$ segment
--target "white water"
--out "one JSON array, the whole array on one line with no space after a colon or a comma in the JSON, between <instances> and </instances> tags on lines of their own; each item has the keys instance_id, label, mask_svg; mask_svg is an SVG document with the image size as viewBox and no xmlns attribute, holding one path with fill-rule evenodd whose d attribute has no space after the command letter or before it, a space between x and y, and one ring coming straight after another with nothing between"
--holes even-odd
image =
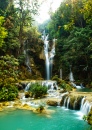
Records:
<instances>
[{"instance_id":1,"label":"white water","mask_svg":"<svg viewBox=\"0 0 92 130\"><path fill-rule=\"evenodd\" d=\"M70 71L70 73L69 78L70 82L74 82L74 77L72 71Z\"/></svg>"},{"instance_id":2,"label":"white water","mask_svg":"<svg viewBox=\"0 0 92 130\"><path fill-rule=\"evenodd\" d=\"M87 115L90 111L92 107L92 103L90 103L87 99L86 101L86 97L83 97L81 101L80 107L80 111L76 113L81 115L80 116L82 119L83 115ZM63 106L67 108L68 109L69 109L70 97L66 96L64 100L64 102ZM74 111L75 109L75 105L77 101L77 99L75 99L73 106Z\"/></svg>"},{"instance_id":3,"label":"white water","mask_svg":"<svg viewBox=\"0 0 92 130\"><path fill-rule=\"evenodd\" d=\"M85 97L83 97L81 101L81 105L80 110L82 110L84 102L85 102Z\"/></svg>"},{"instance_id":4,"label":"white water","mask_svg":"<svg viewBox=\"0 0 92 130\"><path fill-rule=\"evenodd\" d=\"M85 99L87 98L84 97L81 102L81 104L80 111L85 115L87 115L90 111L92 106L91 102L90 104L88 100Z\"/></svg>"},{"instance_id":5,"label":"white water","mask_svg":"<svg viewBox=\"0 0 92 130\"><path fill-rule=\"evenodd\" d=\"M70 98L71 97L68 97L67 102L67 110L69 108Z\"/></svg>"},{"instance_id":6,"label":"white water","mask_svg":"<svg viewBox=\"0 0 92 130\"><path fill-rule=\"evenodd\" d=\"M26 87L25 86L25 91L28 91L30 87L31 83L32 82L28 83Z\"/></svg>"},{"instance_id":7,"label":"white water","mask_svg":"<svg viewBox=\"0 0 92 130\"><path fill-rule=\"evenodd\" d=\"M46 60L45 58L46 70L46 80L49 80L51 78L52 74L52 73L53 59L55 55L55 39L53 39L53 44L50 49L48 38L48 34L47 37L44 31L43 41L44 39L44 52L45 56Z\"/></svg>"},{"instance_id":8,"label":"white water","mask_svg":"<svg viewBox=\"0 0 92 130\"><path fill-rule=\"evenodd\" d=\"M80 86L75 84L74 81L75 81L74 78L73 73L70 68L69 80L70 81L72 86L78 89L82 89L83 88L82 83Z\"/></svg>"},{"instance_id":9,"label":"white water","mask_svg":"<svg viewBox=\"0 0 92 130\"><path fill-rule=\"evenodd\" d=\"M66 96L64 100L64 105L63 106L65 107L67 100L68 97Z\"/></svg>"},{"instance_id":10,"label":"white water","mask_svg":"<svg viewBox=\"0 0 92 130\"><path fill-rule=\"evenodd\" d=\"M26 91L28 91L32 83L33 84L37 83L43 86L46 86L48 88L48 92L49 90L54 91L58 89L58 86L56 81L47 80L39 81L34 81L36 80L30 82L26 85L25 90Z\"/></svg>"}]
</instances>

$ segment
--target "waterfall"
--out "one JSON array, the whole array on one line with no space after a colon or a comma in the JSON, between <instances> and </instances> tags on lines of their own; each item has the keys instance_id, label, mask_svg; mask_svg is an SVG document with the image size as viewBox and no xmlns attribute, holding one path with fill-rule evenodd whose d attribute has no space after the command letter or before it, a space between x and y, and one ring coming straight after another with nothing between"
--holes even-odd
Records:
<instances>
[{"instance_id":1,"label":"waterfall","mask_svg":"<svg viewBox=\"0 0 92 130\"><path fill-rule=\"evenodd\" d=\"M62 105L68 109L75 110L80 110L81 114L83 115L87 115L90 111L92 107L92 103L90 103L87 99L86 101L86 97L81 98L81 96L79 100L79 98L75 98L74 102L73 100L72 102L72 98L68 96L64 97L65 98L61 101L63 101Z\"/></svg>"},{"instance_id":2,"label":"waterfall","mask_svg":"<svg viewBox=\"0 0 92 130\"><path fill-rule=\"evenodd\" d=\"M30 61L30 59L28 53L28 41L26 40L24 44L25 48L24 51L25 59L25 63L28 68L28 71L31 72Z\"/></svg>"},{"instance_id":3,"label":"waterfall","mask_svg":"<svg viewBox=\"0 0 92 130\"><path fill-rule=\"evenodd\" d=\"M81 104L80 111L85 115L86 115L90 112L92 105L88 102L90 101L85 100L85 97L84 97L81 102Z\"/></svg>"},{"instance_id":4,"label":"waterfall","mask_svg":"<svg viewBox=\"0 0 92 130\"><path fill-rule=\"evenodd\" d=\"M26 56L27 54L26 59L26 64L28 68L28 71L31 72L31 68L29 64L30 64L29 57L27 53Z\"/></svg>"},{"instance_id":5,"label":"waterfall","mask_svg":"<svg viewBox=\"0 0 92 130\"><path fill-rule=\"evenodd\" d=\"M48 52L49 44L48 45L49 41L47 41L48 37L48 35L47 35L44 41L44 52L46 60L45 63L46 61L46 79L49 80L50 78L50 67L49 56Z\"/></svg>"},{"instance_id":6,"label":"waterfall","mask_svg":"<svg viewBox=\"0 0 92 130\"><path fill-rule=\"evenodd\" d=\"M67 98L69 97L66 96L64 100L64 106L63 104L64 108L66 106Z\"/></svg>"},{"instance_id":7,"label":"waterfall","mask_svg":"<svg viewBox=\"0 0 92 130\"><path fill-rule=\"evenodd\" d=\"M55 40L57 39L53 39L53 44L51 49L49 58L50 66L50 77L52 77L52 73L53 63L53 59L55 55Z\"/></svg>"},{"instance_id":8,"label":"waterfall","mask_svg":"<svg viewBox=\"0 0 92 130\"><path fill-rule=\"evenodd\" d=\"M82 89L83 88L82 84L81 86L77 85L74 83L74 78L72 70L71 72L71 67L70 69L69 80L70 81L72 86L78 89Z\"/></svg>"},{"instance_id":9,"label":"waterfall","mask_svg":"<svg viewBox=\"0 0 92 130\"><path fill-rule=\"evenodd\" d=\"M68 109L69 108L70 98L71 97L66 96L64 100L64 102L63 106L67 108Z\"/></svg>"},{"instance_id":10,"label":"waterfall","mask_svg":"<svg viewBox=\"0 0 92 130\"><path fill-rule=\"evenodd\" d=\"M28 91L30 87L31 83L32 82L28 83L26 87L25 86L25 91Z\"/></svg>"},{"instance_id":11,"label":"waterfall","mask_svg":"<svg viewBox=\"0 0 92 130\"><path fill-rule=\"evenodd\" d=\"M82 110L84 102L85 102L85 97L83 97L81 101L81 105L80 110Z\"/></svg>"},{"instance_id":12,"label":"waterfall","mask_svg":"<svg viewBox=\"0 0 92 130\"><path fill-rule=\"evenodd\" d=\"M70 82L73 82L74 80L73 74L71 70L69 77Z\"/></svg>"},{"instance_id":13,"label":"waterfall","mask_svg":"<svg viewBox=\"0 0 92 130\"><path fill-rule=\"evenodd\" d=\"M30 81L26 86L24 90L24 91L28 91L31 85L37 83L43 86L46 86L48 88L48 92L50 90L54 91L58 89L58 86L56 81L49 81L51 80L47 81L48 80L41 81L37 81L33 80L35 81Z\"/></svg>"},{"instance_id":14,"label":"waterfall","mask_svg":"<svg viewBox=\"0 0 92 130\"><path fill-rule=\"evenodd\" d=\"M52 74L52 73L53 59L55 55L55 39L53 39L53 44L50 49L48 38L48 34L47 36L45 33L44 31L44 36L42 36L42 37L44 41L44 52L46 60L45 59L46 71L46 79L49 80L51 78Z\"/></svg>"},{"instance_id":15,"label":"waterfall","mask_svg":"<svg viewBox=\"0 0 92 130\"><path fill-rule=\"evenodd\" d=\"M67 110L69 108L70 98L71 97L68 97L67 102Z\"/></svg>"}]
</instances>

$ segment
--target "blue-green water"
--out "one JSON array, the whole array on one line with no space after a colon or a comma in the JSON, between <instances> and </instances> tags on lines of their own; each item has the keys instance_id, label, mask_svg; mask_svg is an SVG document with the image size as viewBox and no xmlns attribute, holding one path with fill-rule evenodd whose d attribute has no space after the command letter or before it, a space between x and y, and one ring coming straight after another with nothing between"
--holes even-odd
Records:
<instances>
[{"instance_id":1,"label":"blue-green water","mask_svg":"<svg viewBox=\"0 0 92 130\"><path fill-rule=\"evenodd\" d=\"M52 112L51 117L47 117L44 115L37 114L30 112L32 111L22 110L7 111L4 113L5 112L0 112L0 130L88 130L89 126L85 121L79 119L79 117L76 113L76 111L68 110L64 110L64 109L60 107L55 107L57 108L50 108L55 110L55 113L53 113Z\"/></svg>"}]
</instances>

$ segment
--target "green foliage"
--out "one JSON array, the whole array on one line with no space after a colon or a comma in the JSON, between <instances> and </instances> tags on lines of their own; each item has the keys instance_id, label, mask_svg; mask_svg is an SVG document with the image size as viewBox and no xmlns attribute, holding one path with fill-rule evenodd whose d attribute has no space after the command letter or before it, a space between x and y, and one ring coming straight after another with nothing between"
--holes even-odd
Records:
<instances>
[{"instance_id":1,"label":"green foliage","mask_svg":"<svg viewBox=\"0 0 92 130\"><path fill-rule=\"evenodd\" d=\"M72 90L72 86L70 84L66 83L67 82L59 78L58 77L56 74L52 79L52 80L56 80L59 87L62 88L67 91L71 91Z\"/></svg>"},{"instance_id":2,"label":"green foliage","mask_svg":"<svg viewBox=\"0 0 92 130\"><path fill-rule=\"evenodd\" d=\"M6 30L3 26L3 24L5 21L3 16L0 16L0 49L2 47L4 43L4 39L5 39L7 35L7 31Z\"/></svg>"},{"instance_id":3,"label":"green foliage","mask_svg":"<svg viewBox=\"0 0 92 130\"><path fill-rule=\"evenodd\" d=\"M9 0L1 0L0 3L0 15L3 15L4 14L9 2Z\"/></svg>"},{"instance_id":4,"label":"green foliage","mask_svg":"<svg viewBox=\"0 0 92 130\"><path fill-rule=\"evenodd\" d=\"M40 84L36 83L35 84L31 84L30 87L29 91L31 92L33 97L36 98L44 96L47 92L47 87L45 86L41 86Z\"/></svg>"},{"instance_id":5,"label":"green foliage","mask_svg":"<svg viewBox=\"0 0 92 130\"><path fill-rule=\"evenodd\" d=\"M0 84L0 101L11 101L17 98L18 96L18 89L16 88L17 87L11 84L4 84L6 85Z\"/></svg>"},{"instance_id":6,"label":"green foliage","mask_svg":"<svg viewBox=\"0 0 92 130\"><path fill-rule=\"evenodd\" d=\"M19 55L18 60L21 66L22 63L23 65L25 60L25 55L24 54L20 54L22 55Z\"/></svg>"},{"instance_id":7,"label":"green foliage","mask_svg":"<svg viewBox=\"0 0 92 130\"><path fill-rule=\"evenodd\" d=\"M38 0L31 0L29 3L29 0L25 1L26 0L19 0L15 1L9 0L5 0L0 2L0 57L3 56L9 55L12 56L12 55L18 59L19 63L19 70L16 69L16 71L10 64L11 68L11 70L9 67L9 72L6 68L6 66L1 67L0 69L4 69L2 71L0 70L0 76L2 75L3 75L2 78L0 77L0 80L1 82L7 79L7 80L9 83L8 79L13 81L13 79L15 80L18 71L20 71L20 78L23 77L22 79L27 78L29 78L31 74L29 76L28 71L25 62L28 56L30 62L32 59L31 65L29 62L29 66L33 65L33 63L35 67L33 67L33 74L36 75L35 73L39 70L42 70L42 68L38 60L39 60L39 53L41 52L43 45L41 40L39 40L39 36L40 36L39 32L38 32L36 27L34 27L34 23L35 24L33 17L38 13L39 4L38 6ZM34 64L38 63L40 67L39 67ZM24 54L24 51L26 51L26 54ZM25 71L25 73L21 73L24 71ZM21 69L24 68L24 70ZM13 70L14 72L11 71ZM17 68L16 66L15 68ZM14 74L15 72L16 74ZM42 72L43 74L43 71ZM26 75L28 76L25 76Z\"/></svg>"},{"instance_id":8,"label":"green foliage","mask_svg":"<svg viewBox=\"0 0 92 130\"><path fill-rule=\"evenodd\" d=\"M67 91L72 91L73 87L64 81L63 80L59 87L62 88Z\"/></svg>"},{"instance_id":9,"label":"green foliage","mask_svg":"<svg viewBox=\"0 0 92 130\"><path fill-rule=\"evenodd\" d=\"M83 14L84 18L85 19L87 23L92 25L92 12L91 14L92 10L92 1L90 0L86 0L88 1L84 1L84 6L82 10L81 10Z\"/></svg>"},{"instance_id":10,"label":"green foliage","mask_svg":"<svg viewBox=\"0 0 92 130\"><path fill-rule=\"evenodd\" d=\"M1 56L0 59L0 78L2 81L2 82L6 84L7 82L10 83L15 82L17 80L18 74L18 66L19 64L17 59L12 56L7 55L5 56Z\"/></svg>"},{"instance_id":11,"label":"green foliage","mask_svg":"<svg viewBox=\"0 0 92 130\"><path fill-rule=\"evenodd\" d=\"M62 67L63 73L63 79L68 80L69 80L68 76L70 72L70 67L72 64L72 68L71 68L74 73L75 79L76 80L84 81L85 83L87 82L91 82L92 76L92 61L91 63L92 57L92 15L92 1L90 0L78 0L74 1L68 0L64 0L58 9L51 17L51 19L47 26L48 27L44 27L49 30L50 39L51 38L55 38L57 39L56 48L56 53L54 65L55 66L53 72L55 72L56 75L59 75L59 72Z\"/></svg>"}]
</instances>

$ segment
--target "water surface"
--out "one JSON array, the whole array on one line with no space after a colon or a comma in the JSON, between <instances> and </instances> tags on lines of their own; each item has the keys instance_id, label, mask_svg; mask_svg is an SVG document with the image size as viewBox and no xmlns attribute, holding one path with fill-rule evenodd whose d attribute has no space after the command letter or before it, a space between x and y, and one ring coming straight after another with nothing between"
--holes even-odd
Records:
<instances>
[{"instance_id":1,"label":"water surface","mask_svg":"<svg viewBox=\"0 0 92 130\"><path fill-rule=\"evenodd\" d=\"M89 126L86 122L81 119L80 118L78 114L77 115L77 111L70 110L66 110L60 107L57 107L55 108L52 107L50 108L55 110L55 113L53 113L52 112L51 117L47 117L44 115L36 114L30 111L24 110L5 111L5 114L4 112L0 112L0 130L88 130Z\"/></svg>"}]
</instances>

